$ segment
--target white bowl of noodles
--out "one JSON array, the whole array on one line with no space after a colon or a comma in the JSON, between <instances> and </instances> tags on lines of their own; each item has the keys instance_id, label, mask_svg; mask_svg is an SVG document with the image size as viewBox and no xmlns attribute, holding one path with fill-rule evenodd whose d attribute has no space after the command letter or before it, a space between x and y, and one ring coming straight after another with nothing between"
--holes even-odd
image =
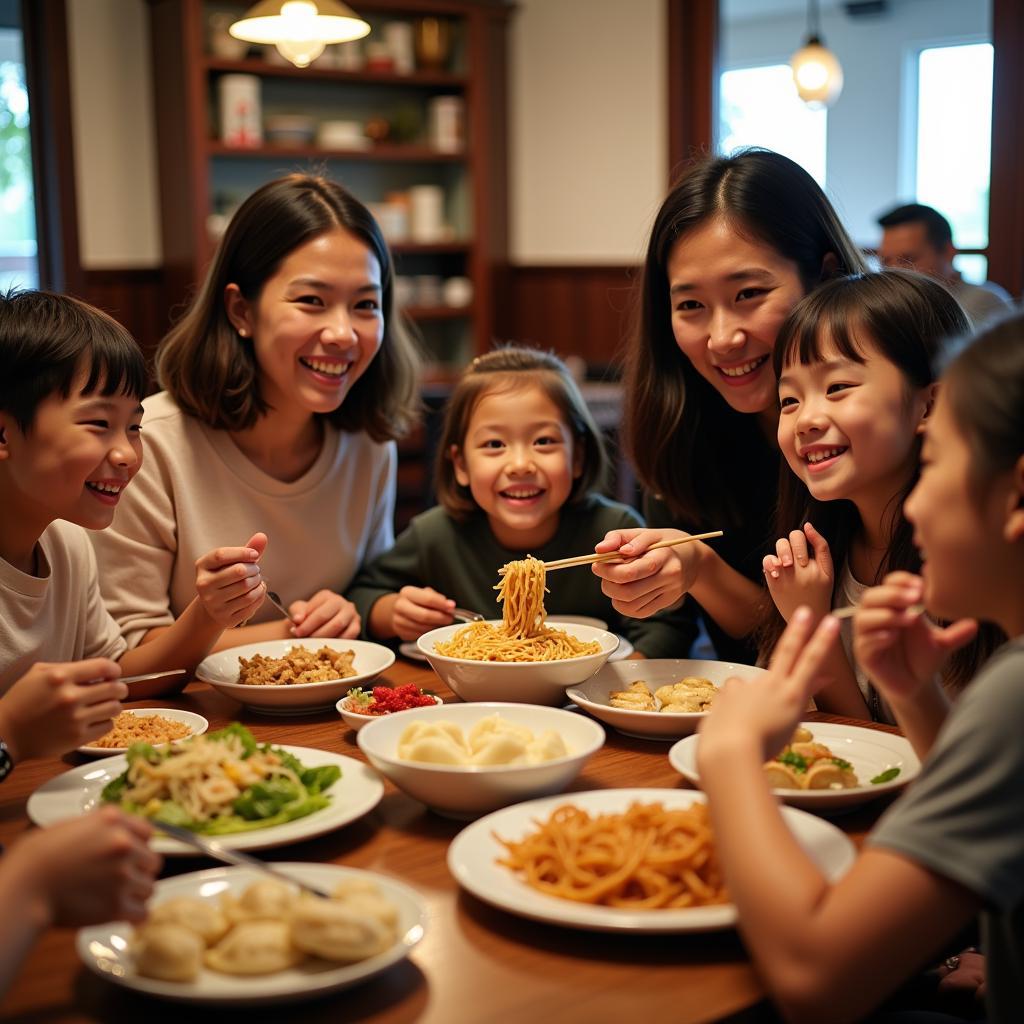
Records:
<instances>
[{"instance_id":1,"label":"white bowl of noodles","mask_svg":"<svg viewBox=\"0 0 1024 1024\"><path fill-rule=\"evenodd\" d=\"M597 643L597 652L542 661L492 661L444 655L436 647L450 643L458 632L471 627L458 624L438 628L422 635L417 642L418 648L444 683L464 701L504 701L530 704L559 705L565 702L565 688L580 683L594 675L605 663L618 646L619 638L607 630L576 623L558 623L554 628L564 631L574 640L584 644ZM502 620L489 620L489 625L500 629Z\"/></svg>"},{"instance_id":2,"label":"white bowl of noodles","mask_svg":"<svg viewBox=\"0 0 1024 1024\"><path fill-rule=\"evenodd\" d=\"M445 816L468 818L533 797L562 792L580 772L587 759L605 743L605 729L585 716L556 708L509 703L487 702L417 708L377 719L360 730L356 741L373 766L404 792ZM476 754L475 763L452 763L439 760L437 737L443 740L451 728L457 730ZM532 739L521 735L510 740L504 730L527 730ZM536 741L539 757L529 749Z\"/></svg>"}]
</instances>

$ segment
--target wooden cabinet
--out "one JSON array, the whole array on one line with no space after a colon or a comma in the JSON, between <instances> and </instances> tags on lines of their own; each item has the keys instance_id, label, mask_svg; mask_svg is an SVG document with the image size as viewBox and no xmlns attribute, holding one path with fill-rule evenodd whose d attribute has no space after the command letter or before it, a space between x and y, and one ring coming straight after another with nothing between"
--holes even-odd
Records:
<instances>
[{"instance_id":1,"label":"wooden cabinet","mask_svg":"<svg viewBox=\"0 0 1024 1024\"><path fill-rule=\"evenodd\" d=\"M441 19L451 41L443 60L401 74L380 60L357 71L339 67L336 49L305 69L271 61L259 46L231 58L215 53L210 41L216 16L243 11L246 5L224 0L150 0L164 258L168 305L180 306L196 288L215 248L217 232L233 208L261 183L293 170L322 171L340 181L367 204L399 203L416 185L441 188L447 232L428 242L414 241L392 222L390 238L408 317L417 325L432 362L431 377L449 375L492 342L507 271L506 25L511 10L506 0L357 0L352 5L373 27L368 39L343 47L381 45L389 22L405 22L412 30L423 17ZM295 145L276 144L269 133L241 148L222 139L218 103L220 81L228 74L249 74L258 84L264 129L279 115L299 115L313 126L313 135ZM464 114L461 146L456 151L433 144L428 122L431 103L439 97L455 97ZM316 127L337 119L370 126L377 140L364 145L317 144ZM469 279L461 284L458 304L445 302L444 282L455 277Z\"/></svg>"}]
</instances>

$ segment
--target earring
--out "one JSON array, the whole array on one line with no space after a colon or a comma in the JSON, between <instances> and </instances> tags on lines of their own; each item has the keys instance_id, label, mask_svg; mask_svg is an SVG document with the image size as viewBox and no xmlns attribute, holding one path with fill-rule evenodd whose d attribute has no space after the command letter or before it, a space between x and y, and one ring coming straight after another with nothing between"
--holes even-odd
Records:
<instances>
[{"instance_id":1,"label":"earring","mask_svg":"<svg viewBox=\"0 0 1024 1024\"><path fill-rule=\"evenodd\" d=\"M245 328L239 328L237 333L238 333L240 337L244 338L248 336L248 330Z\"/></svg>"}]
</instances>

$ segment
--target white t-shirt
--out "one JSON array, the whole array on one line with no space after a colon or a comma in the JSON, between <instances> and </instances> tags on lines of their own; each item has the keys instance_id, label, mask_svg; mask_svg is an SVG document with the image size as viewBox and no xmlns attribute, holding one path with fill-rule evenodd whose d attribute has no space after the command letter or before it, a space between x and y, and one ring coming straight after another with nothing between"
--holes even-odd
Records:
<instances>
[{"instance_id":1,"label":"white t-shirt","mask_svg":"<svg viewBox=\"0 0 1024 1024\"><path fill-rule=\"evenodd\" d=\"M890 724L897 724L895 717L886 701L871 684L867 676L857 663L853 653L853 618L841 620L840 638L847 658L854 672L858 686L871 712L872 719ZM836 593L836 608L859 604L864 593L869 587L854 578L847 561L842 568Z\"/></svg>"},{"instance_id":2,"label":"white t-shirt","mask_svg":"<svg viewBox=\"0 0 1024 1024\"><path fill-rule=\"evenodd\" d=\"M119 658L126 648L117 624L107 612L101 600L95 557L86 530L74 524L58 521L50 525L39 540L39 576L28 575L0 558L0 693L4 692L36 662L68 662L97 657Z\"/></svg>"},{"instance_id":3,"label":"white t-shirt","mask_svg":"<svg viewBox=\"0 0 1024 1024\"><path fill-rule=\"evenodd\" d=\"M362 563L392 546L396 455L395 444L374 442L365 434L326 429L322 449L311 468L296 481L282 482L263 472L244 455L225 431L213 430L181 410L166 392L145 399L142 429L144 456L142 468L123 493L111 527L92 536L100 569L103 598L130 646L136 646L148 629L170 625L195 597L195 561L218 546L243 546L251 535L261 530L270 538L261 565L266 582L287 603L307 599L321 589L344 590ZM279 614L267 601L252 619L256 623L279 618Z\"/></svg>"}]
</instances>

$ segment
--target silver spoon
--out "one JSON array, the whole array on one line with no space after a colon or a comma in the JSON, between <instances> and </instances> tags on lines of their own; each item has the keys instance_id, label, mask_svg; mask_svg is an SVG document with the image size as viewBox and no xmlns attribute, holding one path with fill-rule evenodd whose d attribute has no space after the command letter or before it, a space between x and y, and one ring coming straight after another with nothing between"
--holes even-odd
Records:
<instances>
[{"instance_id":1,"label":"silver spoon","mask_svg":"<svg viewBox=\"0 0 1024 1024\"><path fill-rule=\"evenodd\" d=\"M300 880L251 856L225 847L218 842L179 826L154 821L154 826L160 831L198 849L209 857L227 864L249 867L325 899L331 898L329 893L315 886Z\"/></svg>"},{"instance_id":2,"label":"silver spoon","mask_svg":"<svg viewBox=\"0 0 1024 1024\"><path fill-rule=\"evenodd\" d=\"M265 595L272 605L283 614L285 618L291 621L291 614L283 604L278 594L267 587Z\"/></svg>"}]
</instances>

